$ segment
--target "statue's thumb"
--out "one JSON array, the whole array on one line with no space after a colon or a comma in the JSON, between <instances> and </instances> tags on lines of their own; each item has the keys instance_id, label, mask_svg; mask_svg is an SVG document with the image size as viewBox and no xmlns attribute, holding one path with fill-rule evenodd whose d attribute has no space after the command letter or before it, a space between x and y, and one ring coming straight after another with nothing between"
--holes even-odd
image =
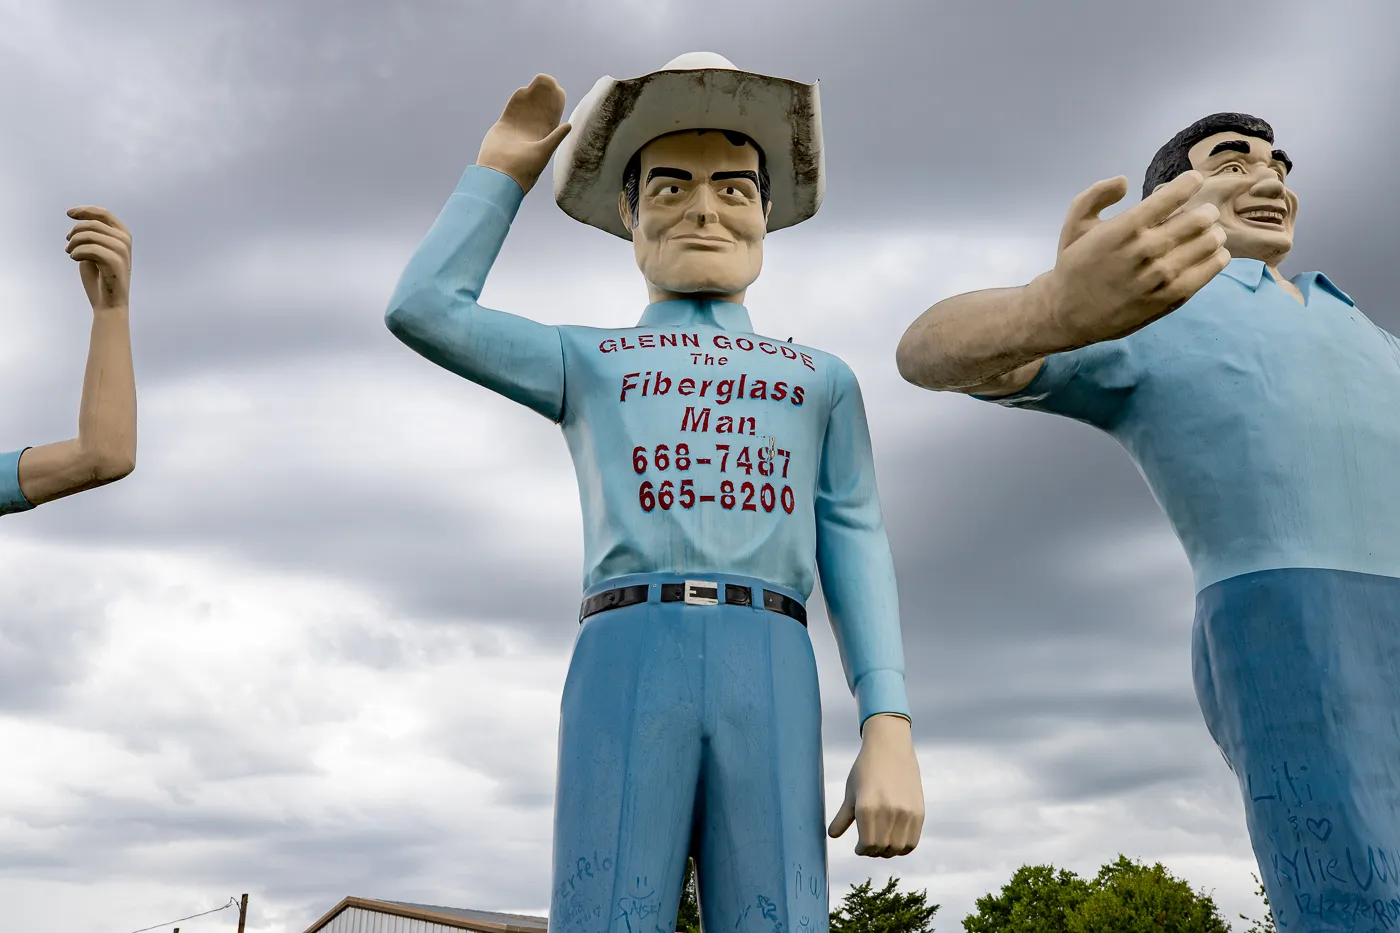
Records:
<instances>
[{"instance_id":1,"label":"statue's thumb","mask_svg":"<svg viewBox=\"0 0 1400 933\"><path fill-rule=\"evenodd\" d=\"M1062 227L1058 248L1061 252L1101 222L1100 213L1121 199L1126 191L1126 177L1119 176L1097 182L1076 197Z\"/></svg>"},{"instance_id":2,"label":"statue's thumb","mask_svg":"<svg viewBox=\"0 0 1400 933\"><path fill-rule=\"evenodd\" d=\"M542 142L547 151L551 152L558 146L571 130L571 124L567 123L563 123L554 129Z\"/></svg>"},{"instance_id":3,"label":"statue's thumb","mask_svg":"<svg viewBox=\"0 0 1400 933\"><path fill-rule=\"evenodd\" d=\"M831 838L838 838L847 830L854 821L855 811L854 800L848 795L843 804L830 825L828 832Z\"/></svg>"}]
</instances>

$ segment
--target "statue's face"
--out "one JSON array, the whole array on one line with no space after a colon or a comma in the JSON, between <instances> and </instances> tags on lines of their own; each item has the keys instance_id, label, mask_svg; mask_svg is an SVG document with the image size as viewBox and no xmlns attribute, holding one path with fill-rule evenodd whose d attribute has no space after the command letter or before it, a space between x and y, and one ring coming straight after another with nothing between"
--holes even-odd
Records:
<instances>
[{"instance_id":1,"label":"statue's face","mask_svg":"<svg viewBox=\"0 0 1400 933\"><path fill-rule=\"evenodd\" d=\"M638 218L634 224L624 196L618 200L624 221L631 229L637 263L647 281L664 292L700 296L728 296L742 293L760 274L768 210L761 205L758 179L759 153L752 145L734 145L719 131L685 131L656 138L640 151Z\"/></svg>"},{"instance_id":2,"label":"statue's face","mask_svg":"<svg viewBox=\"0 0 1400 933\"><path fill-rule=\"evenodd\" d=\"M1233 132L1222 132L1211 136L1194 145L1188 154L1192 167L1204 175L1204 185L1181 210L1208 203L1216 205L1220 212L1220 223L1227 236L1225 246L1232 257L1256 259L1277 264L1291 249L1299 199L1285 184L1287 169L1278 152L1266 140Z\"/></svg>"}]
</instances>

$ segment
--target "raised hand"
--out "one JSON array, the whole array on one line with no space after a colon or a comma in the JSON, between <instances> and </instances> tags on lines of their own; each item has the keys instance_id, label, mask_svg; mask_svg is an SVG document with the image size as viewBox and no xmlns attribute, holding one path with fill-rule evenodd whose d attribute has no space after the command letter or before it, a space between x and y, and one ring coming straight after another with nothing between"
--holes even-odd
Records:
<instances>
[{"instance_id":1,"label":"raised hand","mask_svg":"<svg viewBox=\"0 0 1400 933\"><path fill-rule=\"evenodd\" d=\"M1062 228L1056 266L1045 278L1056 327L1073 347L1126 336L1181 306L1230 262L1217 207L1209 204L1177 213L1200 188L1204 178L1192 170L1163 185L1141 203L1106 221L1098 215L1127 194L1127 179L1121 176L1096 183L1074 199Z\"/></svg>"},{"instance_id":2,"label":"raised hand","mask_svg":"<svg viewBox=\"0 0 1400 933\"><path fill-rule=\"evenodd\" d=\"M82 206L67 210L68 216L77 220L67 236L66 253L78 263L83 286L94 312L128 308L131 265L131 235L125 226L107 209L91 206Z\"/></svg>"},{"instance_id":3,"label":"raised hand","mask_svg":"<svg viewBox=\"0 0 1400 933\"><path fill-rule=\"evenodd\" d=\"M563 90L554 78L539 73L526 88L517 89L510 98L501 116L485 136L476 163L502 172L513 178L527 194L543 171L554 151L570 130L570 124L560 122L566 98Z\"/></svg>"},{"instance_id":4,"label":"raised hand","mask_svg":"<svg viewBox=\"0 0 1400 933\"><path fill-rule=\"evenodd\" d=\"M827 831L832 838L840 837L854 821L858 831L856 855L888 858L910 853L919 842L925 815L925 807L921 777L908 719L881 713L865 721L861 750L848 777L844 802Z\"/></svg>"},{"instance_id":5,"label":"raised hand","mask_svg":"<svg viewBox=\"0 0 1400 933\"><path fill-rule=\"evenodd\" d=\"M88 354L79 409L77 438L26 448L18 463L18 482L24 498L34 506L121 479L134 469L136 453L136 401L129 328L129 293L131 262L131 234L117 218L102 207L84 206L70 209L67 214L76 221L67 236L66 253L79 264L81 280L93 312Z\"/></svg>"}]
</instances>

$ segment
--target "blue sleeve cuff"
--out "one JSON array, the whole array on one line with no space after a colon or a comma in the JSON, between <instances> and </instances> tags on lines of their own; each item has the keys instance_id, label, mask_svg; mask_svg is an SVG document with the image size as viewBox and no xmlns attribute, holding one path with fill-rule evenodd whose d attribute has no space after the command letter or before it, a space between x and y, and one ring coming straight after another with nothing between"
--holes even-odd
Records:
<instances>
[{"instance_id":1,"label":"blue sleeve cuff","mask_svg":"<svg viewBox=\"0 0 1400 933\"><path fill-rule=\"evenodd\" d=\"M525 195L519 184L508 175L494 169L473 165L466 169L453 194L469 196L490 204L504 214L508 222L513 220Z\"/></svg>"},{"instance_id":2,"label":"blue sleeve cuff","mask_svg":"<svg viewBox=\"0 0 1400 933\"><path fill-rule=\"evenodd\" d=\"M20 488L18 473L19 460L24 451L23 450L0 454L0 514L6 514L26 511L35 507L24 496Z\"/></svg>"},{"instance_id":3,"label":"blue sleeve cuff","mask_svg":"<svg viewBox=\"0 0 1400 933\"><path fill-rule=\"evenodd\" d=\"M854 685L861 725L873 715L888 713L911 719L904 677L900 671L889 669L877 669L867 673Z\"/></svg>"}]
</instances>

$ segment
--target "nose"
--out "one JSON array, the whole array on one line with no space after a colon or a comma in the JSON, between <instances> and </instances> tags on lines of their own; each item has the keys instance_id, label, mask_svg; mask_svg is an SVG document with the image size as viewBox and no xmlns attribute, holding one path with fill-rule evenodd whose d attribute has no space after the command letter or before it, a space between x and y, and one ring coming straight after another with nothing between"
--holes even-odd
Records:
<instances>
[{"instance_id":1,"label":"nose","mask_svg":"<svg viewBox=\"0 0 1400 933\"><path fill-rule=\"evenodd\" d=\"M1268 168L1263 168L1259 172L1250 189L1250 194L1257 197L1273 199L1282 198L1285 190L1284 184L1276 172Z\"/></svg>"},{"instance_id":2,"label":"nose","mask_svg":"<svg viewBox=\"0 0 1400 933\"><path fill-rule=\"evenodd\" d=\"M695 192L687 206L685 217L689 221L699 226L718 222L717 197L709 185L701 184L696 187Z\"/></svg>"}]
</instances>

